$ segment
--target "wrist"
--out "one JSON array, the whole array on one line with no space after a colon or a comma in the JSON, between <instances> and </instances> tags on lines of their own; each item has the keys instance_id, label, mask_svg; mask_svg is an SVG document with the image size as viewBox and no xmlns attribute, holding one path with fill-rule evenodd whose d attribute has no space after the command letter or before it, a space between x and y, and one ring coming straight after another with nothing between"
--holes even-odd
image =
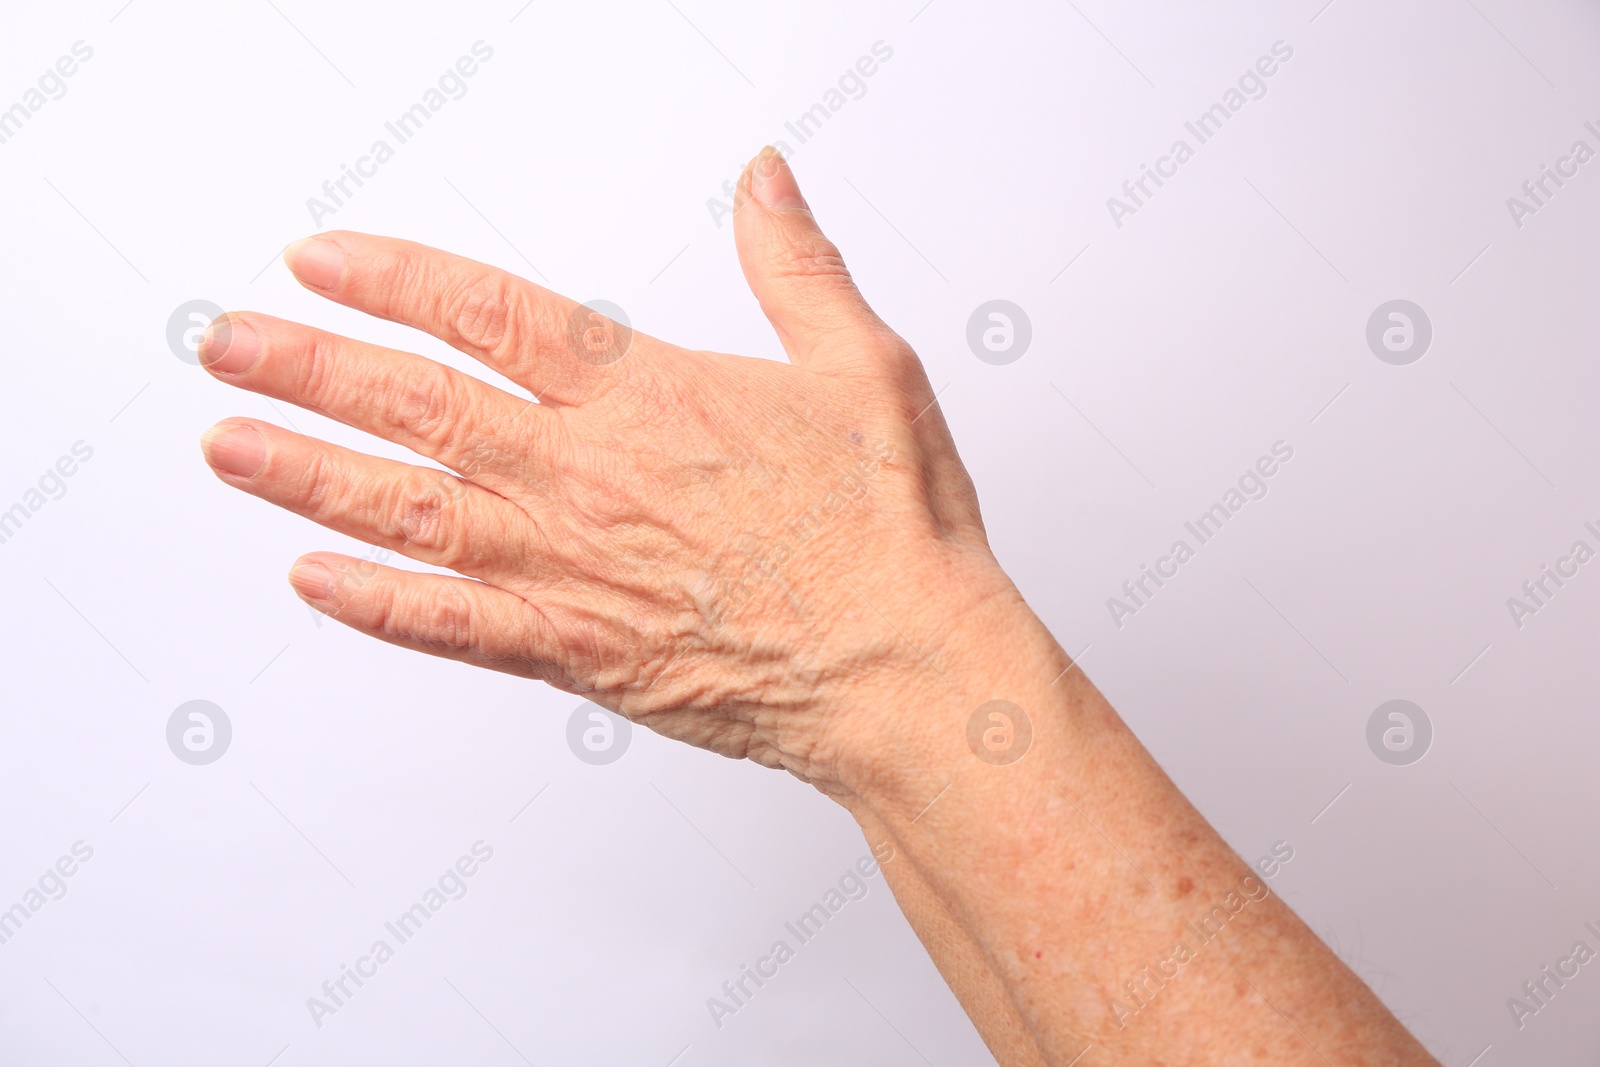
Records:
<instances>
[{"instance_id":1,"label":"wrist","mask_svg":"<svg viewBox=\"0 0 1600 1067\"><path fill-rule=\"evenodd\" d=\"M1023 760L1040 738L1040 726L1049 722L1052 734L1060 731L1073 687L1065 676L1073 662L986 551L979 557L949 561L912 588L941 590L939 597L921 596L900 618L875 620L886 627L892 624L900 654L886 670L867 672L852 692L831 762L835 798L852 811L865 807L917 812L957 775L981 766L1006 766Z\"/></svg>"}]
</instances>

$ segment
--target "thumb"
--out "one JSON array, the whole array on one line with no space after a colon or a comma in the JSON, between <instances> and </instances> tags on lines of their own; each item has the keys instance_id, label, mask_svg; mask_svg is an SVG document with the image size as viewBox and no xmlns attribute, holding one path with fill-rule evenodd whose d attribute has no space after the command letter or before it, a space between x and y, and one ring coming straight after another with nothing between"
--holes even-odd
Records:
<instances>
[{"instance_id":1,"label":"thumb","mask_svg":"<svg viewBox=\"0 0 1600 1067\"><path fill-rule=\"evenodd\" d=\"M821 371L855 369L870 360L871 342L892 335L860 294L836 246L821 231L799 189L794 174L780 153L769 145L750 163L740 179L734 238L746 280L793 363Z\"/></svg>"}]
</instances>

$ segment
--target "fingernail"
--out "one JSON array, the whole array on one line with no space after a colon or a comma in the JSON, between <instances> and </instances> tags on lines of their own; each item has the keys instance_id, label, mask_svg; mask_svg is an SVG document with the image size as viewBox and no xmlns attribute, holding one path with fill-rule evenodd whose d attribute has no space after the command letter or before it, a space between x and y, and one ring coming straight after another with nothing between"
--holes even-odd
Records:
<instances>
[{"instance_id":1,"label":"fingernail","mask_svg":"<svg viewBox=\"0 0 1600 1067\"><path fill-rule=\"evenodd\" d=\"M330 240L318 236L296 242L287 249L285 255L286 263L297 278L306 284L319 289L331 290L337 287L343 276L345 265L345 256L343 250Z\"/></svg>"},{"instance_id":2,"label":"fingernail","mask_svg":"<svg viewBox=\"0 0 1600 1067\"><path fill-rule=\"evenodd\" d=\"M294 589L300 594L311 599L326 600L332 596L334 589L333 575L330 569L321 563L296 564L289 573L289 580Z\"/></svg>"},{"instance_id":3,"label":"fingernail","mask_svg":"<svg viewBox=\"0 0 1600 1067\"><path fill-rule=\"evenodd\" d=\"M260 337L248 323L232 318L219 318L210 324L203 336L199 351L199 357L202 365L213 371L234 374L249 370L255 363L260 350Z\"/></svg>"},{"instance_id":4,"label":"fingernail","mask_svg":"<svg viewBox=\"0 0 1600 1067\"><path fill-rule=\"evenodd\" d=\"M791 169L778 151L770 146L766 146L753 163L751 169L751 189L754 199L773 212L809 211L808 205L801 194L796 180Z\"/></svg>"},{"instance_id":5,"label":"fingernail","mask_svg":"<svg viewBox=\"0 0 1600 1067\"><path fill-rule=\"evenodd\" d=\"M202 445L206 460L214 469L243 478L254 477L265 463L265 443L259 432L249 426L232 426L212 429L203 438Z\"/></svg>"}]
</instances>

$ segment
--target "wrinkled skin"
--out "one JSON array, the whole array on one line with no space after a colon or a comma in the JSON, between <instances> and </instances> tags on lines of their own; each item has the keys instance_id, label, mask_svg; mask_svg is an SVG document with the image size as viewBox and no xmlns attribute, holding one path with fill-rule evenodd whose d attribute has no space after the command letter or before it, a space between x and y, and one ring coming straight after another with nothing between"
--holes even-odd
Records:
<instances>
[{"instance_id":1,"label":"wrinkled skin","mask_svg":"<svg viewBox=\"0 0 1600 1067\"><path fill-rule=\"evenodd\" d=\"M936 585L962 596L1008 595L1009 585L987 552L974 494L917 357L861 300L835 247L818 231L786 165L767 152L745 174L736 221L743 266L794 363L686 350L641 334L502 271L402 241L336 231L294 246L285 258L305 286L331 299L435 334L539 398L539 404L434 362L252 312L234 312L214 324L201 345L202 362L221 380L306 407L405 446L457 475L370 457L252 420L227 420L206 435L206 455L223 480L335 529L464 577L421 576L324 552L302 558L290 577L312 606L353 627L397 644L547 681L591 698L669 737L792 772L831 793L847 791L852 748L895 724L873 721L879 694L903 689L939 619L929 617L928 589Z\"/></svg>"},{"instance_id":2,"label":"wrinkled skin","mask_svg":"<svg viewBox=\"0 0 1600 1067\"><path fill-rule=\"evenodd\" d=\"M1274 896L1256 903L1129 1024L1128 981L1189 932L1197 901L1225 900L1251 871L1188 803L1023 602L988 551L974 495L915 354L868 309L784 165L768 150L742 178L734 230L747 280L785 347L790 364L682 349L647 337L496 269L398 240L332 232L291 247L286 256L300 282L329 299L433 333L527 391L523 396L430 361L255 313L232 313L211 326L200 358L219 380L309 408L401 445L455 473L376 458L247 419L225 420L204 437L205 456L223 481L366 542L456 574L420 574L325 552L301 557L289 577L305 601L349 626L402 646L543 680L593 699L672 738L791 771L845 804L864 832L902 909L1001 1064L1023 1067L1078 1064L1437 1065L1361 982ZM969 746L968 724L997 698L1031 725L1030 746L1016 762L994 765Z\"/></svg>"}]
</instances>

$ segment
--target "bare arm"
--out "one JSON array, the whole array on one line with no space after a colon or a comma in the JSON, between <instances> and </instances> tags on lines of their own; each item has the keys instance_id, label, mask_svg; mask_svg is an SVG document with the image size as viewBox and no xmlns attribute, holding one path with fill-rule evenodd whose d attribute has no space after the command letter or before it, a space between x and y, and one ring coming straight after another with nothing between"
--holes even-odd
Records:
<instances>
[{"instance_id":1,"label":"bare arm","mask_svg":"<svg viewBox=\"0 0 1600 1067\"><path fill-rule=\"evenodd\" d=\"M766 153L746 173L734 222L744 272L791 363L679 349L502 271L403 241L339 232L296 244L286 256L300 281L329 299L433 333L508 380L504 388L425 359L256 313L233 313L211 327L201 359L219 380L310 408L407 447L455 473L376 458L249 419L226 420L205 435L205 456L222 481L337 530L460 575L419 574L322 552L300 558L289 580L311 606L383 641L579 691L666 736L796 774L851 810L870 840L893 843L888 881L945 976L1002 1063L1255 1064L1422 1064L1432 1062L1371 994L1240 862L1179 793L1028 609L989 553L975 495L915 353L869 309L781 161Z\"/></svg>"},{"instance_id":2,"label":"bare arm","mask_svg":"<svg viewBox=\"0 0 1600 1067\"><path fill-rule=\"evenodd\" d=\"M929 658L944 678L922 681L931 727L913 741L901 736L898 749L854 796L853 808L867 835L887 832L928 893L956 921L1008 994L1010 1004L977 1010L978 983L966 1003L985 1035L1026 1027L1045 1063L1217 1064L1434 1064L1433 1060L1359 980L1230 849L1184 798L1077 668L1055 679L1070 662L1019 601L1000 593L970 613L961 638L929 641ZM993 694L1002 694L1026 716L1033 732L1025 754L1014 763L990 762L975 755L966 735L967 715ZM948 942L951 937L940 916L925 918L909 907L912 925ZM1013 722L988 759L1004 761L1022 728ZM1036 1061L1007 1058L990 1038L1000 1063Z\"/></svg>"},{"instance_id":3,"label":"bare arm","mask_svg":"<svg viewBox=\"0 0 1600 1067\"><path fill-rule=\"evenodd\" d=\"M1009 990L973 936L964 928L910 860L898 852L888 829L863 807L854 813L876 855L881 856L880 867L897 902L946 982L975 1024L997 1062L1008 1067L1045 1067L1049 1064Z\"/></svg>"}]
</instances>

